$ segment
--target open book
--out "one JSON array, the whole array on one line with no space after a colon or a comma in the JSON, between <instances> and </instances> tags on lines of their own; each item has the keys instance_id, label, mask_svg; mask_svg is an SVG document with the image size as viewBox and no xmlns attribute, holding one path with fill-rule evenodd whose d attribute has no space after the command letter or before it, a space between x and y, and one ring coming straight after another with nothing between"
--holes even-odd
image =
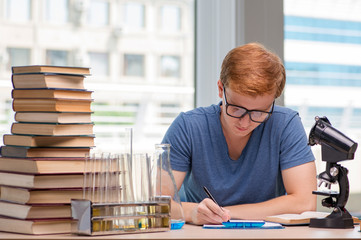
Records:
<instances>
[{"instance_id":1,"label":"open book","mask_svg":"<svg viewBox=\"0 0 361 240\"><path fill-rule=\"evenodd\" d=\"M311 218L323 218L329 215L331 213L325 212L307 211L300 214L282 214L278 215L268 216L265 219L265 221L275 222L287 225L309 224Z\"/></svg>"},{"instance_id":2,"label":"open book","mask_svg":"<svg viewBox=\"0 0 361 240\"><path fill-rule=\"evenodd\" d=\"M323 212L311 211L307 211L300 214L283 214L271 216L266 216L265 221L280 223L284 225L307 225L310 223L310 219L313 218L323 218L327 217L330 213L331 212ZM354 217L354 222L358 222L358 218Z\"/></svg>"}]
</instances>

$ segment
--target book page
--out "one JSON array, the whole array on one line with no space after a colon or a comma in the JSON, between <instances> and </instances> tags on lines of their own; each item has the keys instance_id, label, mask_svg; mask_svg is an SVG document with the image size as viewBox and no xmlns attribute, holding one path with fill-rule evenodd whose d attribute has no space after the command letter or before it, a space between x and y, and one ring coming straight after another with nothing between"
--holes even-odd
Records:
<instances>
[{"instance_id":1,"label":"book page","mask_svg":"<svg viewBox=\"0 0 361 240\"><path fill-rule=\"evenodd\" d=\"M324 212L308 211L300 214L283 214L271 216L268 217L273 218L279 218L287 220L293 220L315 218L323 218L329 215L331 213Z\"/></svg>"}]
</instances>

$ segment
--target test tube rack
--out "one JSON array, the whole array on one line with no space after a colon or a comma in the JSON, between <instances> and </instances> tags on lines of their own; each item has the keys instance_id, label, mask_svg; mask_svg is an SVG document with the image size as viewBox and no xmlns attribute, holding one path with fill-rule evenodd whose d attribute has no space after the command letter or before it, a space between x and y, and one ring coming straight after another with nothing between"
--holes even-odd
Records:
<instances>
[{"instance_id":1,"label":"test tube rack","mask_svg":"<svg viewBox=\"0 0 361 240\"><path fill-rule=\"evenodd\" d=\"M156 196L153 201L121 203L94 203L89 200L83 199L72 199L71 203L72 219L73 217L72 228L72 233L80 235L109 235L135 233L158 232L170 230L171 224L170 220L171 198L168 196Z\"/></svg>"}]
</instances>

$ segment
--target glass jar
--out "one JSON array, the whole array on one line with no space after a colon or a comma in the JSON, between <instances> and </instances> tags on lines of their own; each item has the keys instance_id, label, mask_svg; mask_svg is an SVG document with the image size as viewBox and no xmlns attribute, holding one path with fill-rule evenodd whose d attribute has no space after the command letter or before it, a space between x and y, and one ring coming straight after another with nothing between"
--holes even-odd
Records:
<instances>
[{"instance_id":1,"label":"glass jar","mask_svg":"<svg viewBox=\"0 0 361 240\"><path fill-rule=\"evenodd\" d=\"M179 229L183 227L185 220L183 208L180 199L178 191L172 171L170 163L170 144L155 144L155 152L151 170L151 177L152 181L151 194L153 197L166 195L171 197L171 229Z\"/></svg>"}]
</instances>

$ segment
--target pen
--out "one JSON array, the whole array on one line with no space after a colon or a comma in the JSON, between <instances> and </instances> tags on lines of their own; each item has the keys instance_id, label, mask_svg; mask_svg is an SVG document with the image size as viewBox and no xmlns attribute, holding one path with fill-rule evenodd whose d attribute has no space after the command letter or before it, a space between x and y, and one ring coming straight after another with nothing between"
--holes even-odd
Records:
<instances>
[{"instance_id":1,"label":"pen","mask_svg":"<svg viewBox=\"0 0 361 240\"><path fill-rule=\"evenodd\" d=\"M206 186L203 186L203 188L208 197L219 206L219 205L215 199L209 191Z\"/></svg>"},{"instance_id":2,"label":"pen","mask_svg":"<svg viewBox=\"0 0 361 240\"><path fill-rule=\"evenodd\" d=\"M220 206L210 192L205 185L204 187L203 185L203 188L208 197L222 209L223 212L223 210L221 206ZM228 221L229 223L229 220Z\"/></svg>"}]
</instances>

